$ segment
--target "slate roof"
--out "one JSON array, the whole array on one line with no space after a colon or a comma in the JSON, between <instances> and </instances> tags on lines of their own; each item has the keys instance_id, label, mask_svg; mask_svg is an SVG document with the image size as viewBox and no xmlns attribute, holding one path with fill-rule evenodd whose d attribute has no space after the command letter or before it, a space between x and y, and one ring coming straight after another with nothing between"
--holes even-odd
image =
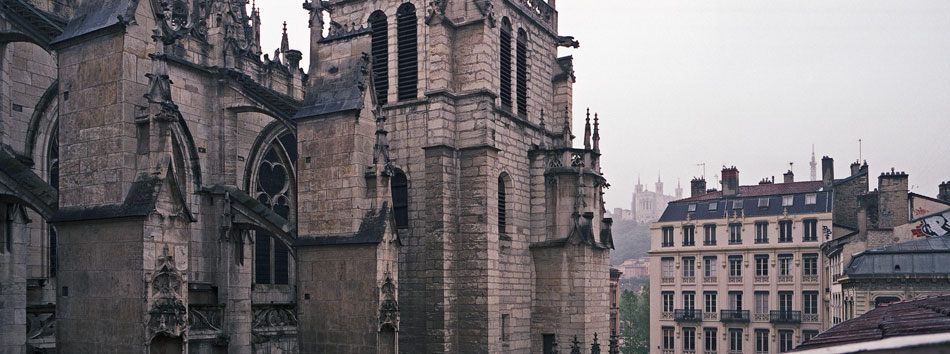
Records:
<instances>
[{"instance_id":1,"label":"slate roof","mask_svg":"<svg viewBox=\"0 0 950 354\"><path fill-rule=\"evenodd\" d=\"M260 84L245 73L240 72L234 69L228 68L226 73L241 85L243 92L256 101L288 119L294 116L297 112L301 105L301 102L289 96L277 92Z\"/></svg>"},{"instance_id":2,"label":"slate roof","mask_svg":"<svg viewBox=\"0 0 950 354\"><path fill-rule=\"evenodd\" d=\"M704 220L725 218L727 213L734 213L750 217L781 215L787 212L789 215L798 214L828 213L832 211L833 202L831 192L822 190L823 185L821 181L800 182L746 186L740 186L740 193L734 197L722 197L721 192L713 192L698 196L670 202L658 222L664 222L684 220L688 217L692 220ZM812 205L805 205L805 196L812 193L816 194L816 203ZM793 195L793 204L789 206L782 206L782 198L787 195ZM768 198L768 207L758 207L761 198ZM716 204L715 210L710 210L710 204ZM695 211L689 211L690 205L695 205ZM742 206L738 209L734 208L737 203Z\"/></svg>"},{"instance_id":3,"label":"slate roof","mask_svg":"<svg viewBox=\"0 0 950 354\"><path fill-rule=\"evenodd\" d=\"M125 200L120 204L110 204L91 207L78 206L59 209L50 222L65 222L106 219L129 217L143 217L148 215L155 207L164 184L164 179L158 176L143 173L131 186ZM196 217L191 213L186 204L182 202L183 212L192 221L197 221Z\"/></svg>"},{"instance_id":4,"label":"slate roof","mask_svg":"<svg viewBox=\"0 0 950 354\"><path fill-rule=\"evenodd\" d=\"M308 91L303 103L303 107L297 112L293 119L302 119L345 111L362 109L364 104L364 94L366 89L370 84L370 75L368 69L369 55L346 57L334 62L324 64L325 72L317 76L315 84Z\"/></svg>"},{"instance_id":5,"label":"slate roof","mask_svg":"<svg viewBox=\"0 0 950 354\"><path fill-rule=\"evenodd\" d=\"M950 294L942 294L887 304L872 310L856 318L841 323L806 341L796 348L797 351L872 341L888 338L915 335L950 333Z\"/></svg>"},{"instance_id":6,"label":"slate roof","mask_svg":"<svg viewBox=\"0 0 950 354\"><path fill-rule=\"evenodd\" d=\"M228 193L230 200L243 206L279 228L283 229L289 225L289 221L280 216L270 208L265 205L245 192L233 186L219 185L212 185L214 186L204 188L203 192L209 192L213 194L221 194Z\"/></svg>"},{"instance_id":7,"label":"slate roof","mask_svg":"<svg viewBox=\"0 0 950 354\"><path fill-rule=\"evenodd\" d=\"M4 146L0 151L0 172L5 174L15 181L18 185L20 190L42 202L47 209L54 210L58 207L58 191L37 175L28 167L20 162L15 155L8 147Z\"/></svg>"},{"instance_id":8,"label":"slate roof","mask_svg":"<svg viewBox=\"0 0 950 354\"><path fill-rule=\"evenodd\" d=\"M66 26L61 35L53 40L54 44L78 37L96 31L118 25L124 25L125 22L132 19L132 13L138 0L104 0L94 1L86 0L81 2L74 12L72 17Z\"/></svg>"},{"instance_id":9,"label":"slate roof","mask_svg":"<svg viewBox=\"0 0 950 354\"><path fill-rule=\"evenodd\" d=\"M302 237L297 239L295 246L317 246L330 245L353 244L377 244L383 241L383 237L385 233L391 217L389 202L383 202L382 206L379 210L373 209L367 211L362 220L358 231L351 235L328 236L318 237ZM401 246L401 241L398 234L394 229L393 231L397 238L396 240Z\"/></svg>"},{"instance_id":10,"label":"slate roof","mask_svg":"<svg viewBox=\"0 0 950 354\"><path fill-rule=\"evenodd\" d=\"M950 274L950 268L946 268L950 263L950 236L943 236L939 237L926 238L909 241L864 251L853 257L844 272L847 276L862 275L909 274Z\"/></svg>"},{"instance_id":11,"label":"slate roof","mask_svg":"<svg viewBox=\"0 0 950 354\"><path fill-rule=\"evenodd\" d=\"M45 44L47 44L62 33L66 24L66 20L54 15L40 10L36 8L31 4L23 0L0 0L0 8L5 13L10 15L10 19L39 40Z\"/></svg>"}]
</instances>

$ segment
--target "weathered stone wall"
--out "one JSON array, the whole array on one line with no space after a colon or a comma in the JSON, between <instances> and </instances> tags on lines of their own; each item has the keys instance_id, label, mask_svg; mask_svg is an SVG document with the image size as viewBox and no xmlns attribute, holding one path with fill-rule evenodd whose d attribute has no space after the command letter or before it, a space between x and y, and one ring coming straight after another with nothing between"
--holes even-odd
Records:
<instances>
[{"instance_id":1,"label":"weathered stone wall","mask_svg":"<svg viewBox=\"0 0 950 354\"><path fill-rule=\"evenodd\" d=\"M869 191L868 178L867 171L865 170L854 176L849 177L847 180L839 183L834 186L834 223L844 225L853 228L858 228L859 219L857 215L860 207L858 200L859 196Z\"/></svg>"}]
</instances>

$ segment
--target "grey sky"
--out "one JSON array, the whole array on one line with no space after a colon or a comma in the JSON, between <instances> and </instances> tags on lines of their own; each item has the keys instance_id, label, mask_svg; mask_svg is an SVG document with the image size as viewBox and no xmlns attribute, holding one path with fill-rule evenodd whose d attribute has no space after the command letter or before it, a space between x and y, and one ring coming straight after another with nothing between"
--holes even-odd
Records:
<instances>
[{"instance_id":1,"label":"grey sky","mask_svg":"<svg viewBox=\"0 0 950 354\"><path fill-rule=\"evenodd\" d=\"M724 164L739 167L741 184L753 184L765 177L780 179L792 161L797 180L808 179L811 147L814 143L818 160L825 154L836 159L836 177L847 176L849 164L858 159L858 138L863 139L863 155L874 177L892 167L909 173L912 191L933 197L940 181L950 180L950 3L944 0L764 1L599 0L595 1L559 0L560 34L574 36L582 43L579 49L562 50L562 55L574 55L577 80L574 91L576 136L583 131L583 111L587 107L601 115L603 168L612 186L606 196L607 207L628 207L638 173L651 191L660 172L670 195L679 178L687 195L689 179L703 173L696 164L706 162L709 182ZM300 0L269 1L257 5L262 8L262 45L266 54L279 46L281 22L287 20L292 47L307 51L309 33Z\"/></svg>"}]
</instances>

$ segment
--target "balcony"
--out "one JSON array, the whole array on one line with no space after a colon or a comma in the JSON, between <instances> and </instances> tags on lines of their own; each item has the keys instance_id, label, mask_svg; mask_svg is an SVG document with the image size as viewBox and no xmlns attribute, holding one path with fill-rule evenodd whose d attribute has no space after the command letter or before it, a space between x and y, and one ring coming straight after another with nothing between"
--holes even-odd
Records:
<instances>
[{"instance_id":1,"label":"balcony","mask_svg":"<svg viewBox=\"0 0 950 354\"><path fill-rule=\"evenodd\" d=\"M718 312L708 312L708 311L703 313L703 320L706 321L718 321L719 317L719 316Z\"/></svg>"},{"instance_id":2,"label":"balcony","mask_svg":"<svg viewBox=\"0 0 950 354\"><path fill-rule=\"evenodd\" d=\"M818 314L803 314L802 317L802 322L810 323L814 323L819 322L819 318Z\"/></svg>"},{"instance_id":3,"label":"balcony","mask_svg":"<svg viewBox=\"0 0 950 354\"><path fill-rule=\"evenodd\" d=\"M783 283L794 283L794 276L792 275L779 275L778 278L778 283L782 284Z\"/></svg>"},{"instance_id":4,"label":"balcony","mask_svg":"<svg viewBox=\"0 0 950 354\"><path fill-rule=\"evenodd\" d=\"M767 276L755 276L754 278L754 282L757 283L769 283L769 276L765 275Z\"/></svg>"},{"instance_id":5,"label":"balcony","mask_svg":"<svg viewBox=\"0 0 950 354\"><path fill-rule=\"evenodd\" d=\"M743 283L742 278L742 276L729 276L728 280L729 284L741 284Z\"/></svg>"},{"instance_id":6,"label":"balcony","mask_svg":"<svg viewBox=\"0 0 950 354\"><path fill-rule=\"evenodd\" d=\"M818 275L803 275L802 280L803 283L817 283L818 281Z\"/></svg>"},{"instance_id":7,"label":"balcony","mask_svg":"<svg viewBox=\"0 0 950 354\"><path fill-rule=\"evenodd\" d=\"M682 278L682 282L685 284L694 284L695 282L695 277L691 276L685 276Z\"/></svg>"},{"instance_id":8,"label":"balcony","mask_svg":"<svg viewBox=\"0 0 950 354\"><path fill-rule=\"evenodd\" d=\"M661 277L661 284L674 284L675 282L675 278L673 277Z\"/></svg>"},{"instance_id":9,"label":"balcony","mask_svg":"<svg viewBox=\"0 0 950 354\"><path fill-rule=\"evenodd\" d=\"M710 284L714 284L718 282L718 277L716 276L706 276L704 277L703 278L703 282L706 283Z\"/></svg>"},{"instance_id":10,"label":"balcony","mask_svg":"<svg viewBox=\"0 0 950 354\"><path fill-rule=\"evenodd\" d=\"M661 319L666 320L673 319L673 312L662 312L661 315Z\"/></svg>"},{"instance_id":11,"label":"balcony","mask_svg":"<svg viewBox=\"0 0 950 354\"><path fill-rule=\"evenodd\" d=\"M750 321L749 312L748 310L720 310L720 321L726 323L747 323Z\"/></svg>"},{"instance_id":12,"label":"balcony","mask_svg":"<svg viewBox=\"0 0 950 354\"><path fill-rule=\"evenodd\" d=\"M801 311L781 310L771 310L770 313L770 323L790 323L794 324L801 323L802 320Z\"/></svg>"},{"instance_id":13,"label":"balcony","mask_svg":"<svg viewBox=\"0 0 950 354\"><path fill-rule=\"evenodd\" d=\"M695 309L678 309L674 311L674 320L677 322L701 322L702 318L702 311Z\"/></svg>"},{"instance_id":14,"label":"balcony","mask_svg":"<svg viewBox=\"0 0 950 354\"><path fill-rule=\"evenodd\" d=\"M770 320L770 314L768 313L754 313L752 316L752 320L755 322L769 322Z\"/></svg>"}]
</instances>

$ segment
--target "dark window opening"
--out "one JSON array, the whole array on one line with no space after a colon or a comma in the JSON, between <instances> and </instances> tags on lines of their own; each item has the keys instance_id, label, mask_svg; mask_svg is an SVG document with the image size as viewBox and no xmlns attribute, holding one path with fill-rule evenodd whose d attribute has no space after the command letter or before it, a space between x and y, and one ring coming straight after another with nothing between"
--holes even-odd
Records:
<instances>
[{"instance_id":1,"label":"dark window opening","mask_svg":"<svg viewBox=\"0 0 950 354\"><path fill-rule=\"evenodd\" d=\"M512 107L511 82L511 25L508 19L504 17L500 33L500 48L499 52L500 58L499 66L500 74L500 97L502 107L510 111Z\"/></svg>"},{"instance_id":2,"label":"dark window opening","mask_svg":"<svg viewBox=\"0 0 950 354\"><path fill-rule=\"evenodd\" d=\"M255 242L255 283L264 284L271 284L271 251L271 238L262 232L258 232Z\"/></svg>"},{"instance_id":3,"label":"dark window opening","mask_svg":"<svg viewBox=\"0 0 950 354\"><path fill-rule=\"evenodd\" d=\"M400 6L396 13L397 22L398 90L398 100L410 100L417 98L417 83L418 79L417 58L417 20L415 12L415 7L411 4L407 3Z\"/></svg>"},{"instance_id":4,"label":"dark window opening","mask_svg":"<svg viewBox=\"0 0 950 354\"><path fill-rule=\"evenodd\" d=\"M391 190L393 202L393 212L396 225L397 228L406 228L409 226L408 209L408 181L405 173L397 169L391 179Z\"/></svg>"},{"instance_id":5,"label":"dark window opening","mask_svg":"<svg viewBox=\"0 0 950 354\"><path fill-rule=\"evenodd\" d=\"M498 231L499 235L506 235L507 217L506 192L506 186L504 176L498 177Z\"/></svg>"},{"instance_id":6,"label":"dark window opening","mask_svg":"<svg viewBox=\"0 0 950 354\"><path fill-rule=\"evenodd\" d=\"M48 182L54 189L58 190L59 182L59 155L58 132L58 124L52 131L49 144L47 156L47 163L49 175ZM47 226L49 241L48 253L49 265L49 277L55 277L57 269L57 233L55 227L49 225Z\"/></svg>"},{"instance_id":7,"label":"dark window opening","mask_svg":"<svg viewBox=\"0 0 950 354\"><path fill-rule=\"evenodd\" d=\"M372 35L371 43L372 67L374 85L377 101L380 105L385 105L388 101L388 38L387 17L380 11L375 11L369 18L369 24Z\"/></svg>"},{"instance_id":8,"label":"dark window opening","mask_svg":"<svg viewBox=\"0 0 950 354\"><path fill-rule=\"evenodd\" d=\"M289 133L284 133L271 141L257 168L256 183L252 188L256 200L284 219L292 222L294 218L291 214L293 210L292 199L295 195L293 189L293 164L297 156L295 137ZM254 284L289 284L291 270L289 249L271 234L257 230L255 239L254 252ZM243 259L243 252L235 253Z\"/></svg>"},{"instance_id":9,"label":"dark window opening","mask_svg":"<svg viewBox=\"0 0 950 354\"><path fill-rule=\"evenodd\" d=\"M526 33L523 29L519 29L516 47L517 64L516 73L517 86L516 90L518 110L518 115L523 117L527 116L527 53L527 37Z\"/></svg>"}]
</instances>

